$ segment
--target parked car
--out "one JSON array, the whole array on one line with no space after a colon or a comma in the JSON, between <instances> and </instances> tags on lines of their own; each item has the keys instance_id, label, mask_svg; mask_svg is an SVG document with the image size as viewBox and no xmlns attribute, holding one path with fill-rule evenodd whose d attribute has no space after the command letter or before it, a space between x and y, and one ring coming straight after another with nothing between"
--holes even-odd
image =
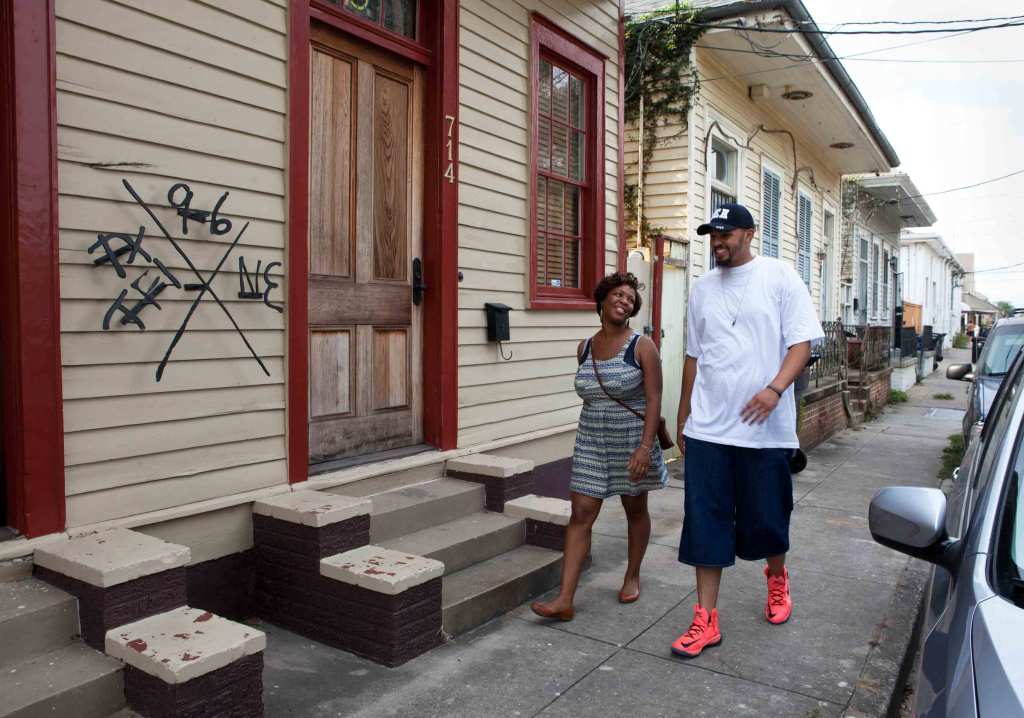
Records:
<instances>
[{"instance_id":1,"label":"parked car","mask_svg":"<svg viewBox=\"0 0 1024 718\"><path fill-rule=\"evenodd\" d=\"M966 413L963 422L963 434L965 442L969 439L971 426L977 422L984 421L993 399L1011 364L1024 344L1024 317L1012 317L999 320L991 330L978 359L976 367L969 363L949 365L946 372L946 378L971 382Z\"/></svg>"},{"instance_id":2,"label":"parked car","mask_svg":"<svg viewBox=\"0 0 1024 718\"><path fill-rule=\"evenodd\" d=\"M972 426L972 440L960 468L955 472L948 497L939 489L916 487L891 487L880 490L871 503L868 520L873 538L883 545L935 564L927 593L915 697L914 716L953 718L1024 718L1024 490L1024 354L1017 355L994 399L986 423Z\"/></svg>"}]
</instances>

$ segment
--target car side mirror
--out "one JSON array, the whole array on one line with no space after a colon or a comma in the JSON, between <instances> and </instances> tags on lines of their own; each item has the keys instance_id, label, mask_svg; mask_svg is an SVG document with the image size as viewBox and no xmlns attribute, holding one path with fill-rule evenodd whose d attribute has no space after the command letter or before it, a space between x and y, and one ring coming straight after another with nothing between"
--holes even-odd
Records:
<instances>
[{"instance_id":1,"label":"car side mirror","mask_svg":"<svg viewBox=\"0 0 1024 718\"><path fill-rule=\"evenodd\" d=\"M871 502L869 510L869 526L872 536L876 542L900 552L942 566L954 574L957 543L949 538L946 529L946 512L947 504L945 495L938 489L918 487L886 487L877 492Z\"/></svg>"},{"instance_id":2,"label":"car side mirror","mask_svg":"<svg viewBox=\"0 0 1024 718\"><path fill-rule=\"evenodd\" d=\"M961 364L952 364L947 367L946 374L946 378L952 380L965 381L969 381L973 380L973 366L969 363L963 363ZM970 375L970 379L966 378Z\"/></svg>"}]
</instances>

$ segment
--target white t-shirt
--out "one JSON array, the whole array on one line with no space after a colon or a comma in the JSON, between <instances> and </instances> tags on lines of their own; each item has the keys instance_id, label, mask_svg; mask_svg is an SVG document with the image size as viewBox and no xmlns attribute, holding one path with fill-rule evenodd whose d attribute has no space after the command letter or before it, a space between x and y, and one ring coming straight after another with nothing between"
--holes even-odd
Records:
<instances>
[{"instance_id":1,"label":"white t-shirt","mask_svg":"<svg viewBox=\"0 0 1024 718\"><path fill-rule=\"evenodd\" d=\"M753 448L798 448L793 387L788 387L767 420L761 424L746 424L741 419L741 409L777 375L788 348L796 344L824 337L808 289L793 268L776 259L757 256L751 261L736 268L715 268L695 282L689 302L687 355L696 358L698 369L691 399L691 412L684 428L684 436L716 443Z\"/></svg>"}]
</instances>

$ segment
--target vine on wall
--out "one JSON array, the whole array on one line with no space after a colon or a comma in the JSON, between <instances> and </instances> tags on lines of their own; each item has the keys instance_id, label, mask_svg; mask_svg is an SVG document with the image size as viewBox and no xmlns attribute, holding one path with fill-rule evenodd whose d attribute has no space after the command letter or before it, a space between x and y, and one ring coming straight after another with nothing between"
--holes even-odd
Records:
<instances>
[{"instance_id":1,"label":"vine on wall","mask_svg":"<svg viewBox=\"0 0 1024 718\"><path fill-rule=\"evenodd\" d=\"M876 198L866 191L856 178L844 178L842 184L842 246L840 270L841 281L845 283L853 283L854 261L856 253L854 230L855 225L860 224L866 226L876 214L886 206L888 200Z\"/></svg>"},{"instance_id":2,"label":"vine on wall","mask_svg":"<svg viewBox=\"0 0 1024 718\"><path fill-rule=\"evenodd\" d=\"M640 149L640 181L646 185L646 177L655 146L658 142L657 128L678 124L678 131L659 141L663 143L681 136L687 132L689 112L699 93L699 79L691 61L691 48L705 30L695 25L701 14L687 3L676 0L671 6L652 14L631 18L625 26L625 87L624 110L626 122L632 124L640 123L642 107L643 145ZM622 190L627 220L636 222L639 184L627 184ZM646 240L654 232L645 218L641 217L641 236Z\"/></svg>"}]
</instances>

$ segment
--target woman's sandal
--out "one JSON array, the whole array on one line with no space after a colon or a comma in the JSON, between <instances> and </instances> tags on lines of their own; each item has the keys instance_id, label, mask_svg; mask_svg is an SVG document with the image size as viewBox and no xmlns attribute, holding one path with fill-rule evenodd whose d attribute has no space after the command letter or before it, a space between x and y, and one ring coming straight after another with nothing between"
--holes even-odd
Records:
<instances>
[{"instance_id":1,"label":"woman's sandal","mask_svg":"<svg viewBox=\"0 0 1024 718\"><path fill-rule=\"evenodd\" d=\"M618 595L618 601L623 604L630 604L635 602L639 599L640 595L639 584L637 591L633 594L629 595L625 595L621 589Z\"/></svg>"},{"instance_id":2,"label":"woman's sandal","mask_svg":"<svg viewBox=\"0 0 1024 718\"><path fill-rule=\"evenodd\" d=\"M562 621L570 621L574 618L575 612L574 608L565 609L561 611L554 611L549 609L539 602L533 602L530 609L537 615L544 618Z\"/></svg>"}]
</instances>

